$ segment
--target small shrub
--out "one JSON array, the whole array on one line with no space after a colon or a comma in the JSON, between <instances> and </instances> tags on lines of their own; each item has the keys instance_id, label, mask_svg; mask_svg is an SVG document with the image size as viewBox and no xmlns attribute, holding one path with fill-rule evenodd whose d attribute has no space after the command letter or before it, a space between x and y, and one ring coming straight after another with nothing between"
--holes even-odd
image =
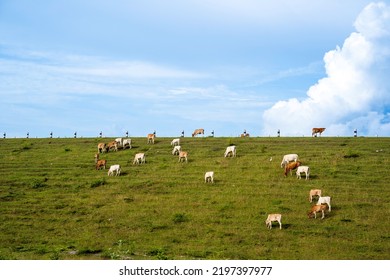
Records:
<instances>
[{"instance_id":1,"label":"small shrub","mask_svg":"<svg viewBox=\"0 0 390 280\"><path fill-rule=\"evenodd\" d=\"M68 152L72 150L69 148L65 148L65 152Z\"/></svg>"},{"instance_id":2,"label":"small shrub","mask_svg":"<svg viewBox=\"0 0 390 280\"><path fill-rule=\"evenodd\" d=\"M182 223L188 221L188 219L185 214L182 213L178 213L174 215L173 220L174 223Z\"/></svg>"},{"instance_id":3,"label":"small shrub","mask_svg":"<svg viewBox=\"0 0 390 280\"><path fill-rule=\"evenodd\" d=\"M103 178L104 179L100 179L92 183L91 184L91 188L93 188L105 185L106 184L106 180Z\"/></svg>"},{"instance_id":4,"label":"small shrub","mask_svg":"<svg viewBox=\"0 0 390 280\"><path fill-rule=\"evenodd\" d=\"M161 248L156 248L158 249L153 249L148 253L152 256L156 256L158 260L166 260L169 258L166 255L165 249Z\"/></svg>"},{"instance_id":5,"label":"small shrub","mask_svg":"<svg viewBox=\"0 0 390 280\"><path fill-rule=\"evenodd\" d=\"M31 185L32 188L35 189L42 188L46 186L45 182L44 184L45 180L44 181L36 179L36 180L33 181Z\"/></svg>"},{"instance_id":6,"label":"small shrub","mask_svg":"<svg viewBox=\"0 0 390 280\"><path fill-rule=\"evenodd\" d=\"M355 158L359 157L359 154L355 152L351 151L349 151L342 157L347 158Z\"/></svg>"}]
</instances>

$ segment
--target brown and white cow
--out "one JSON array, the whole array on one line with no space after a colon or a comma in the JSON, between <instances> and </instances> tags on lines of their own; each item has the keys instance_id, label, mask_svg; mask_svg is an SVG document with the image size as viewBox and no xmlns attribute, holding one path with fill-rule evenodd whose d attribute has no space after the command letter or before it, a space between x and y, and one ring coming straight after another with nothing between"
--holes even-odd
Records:
<instances>
[{"instance_id":1,"label":"brown and white cow","mask_svg":"<svg viewBox=\"0 0 390 280\"><path fill-rule=\"evenodd\" d=\"M294 170L298 168L301 164L301 162L299 161L292 161L294 162L290 162L286 164L285 165L284 172L284 176L288 176L287 175L290 170L290 175L292 175L292 170Z\"/></svg>"},{"instance_id":2,"label":"brown and white cow","mask_svg":"<svg viewBox=\"0 0 390 280\"><path fill-rule=\"evenodd\" d=\"M321 135L325 130L327 128L312 128L312 135L313 137L317 137L318 132L321 137Z\"/></svg>"},{"instance_id":3,"label":"brown and white cow","mask_svg":"<svg viewBox=\"0 0 390 280\"><path fill-rule=\"evenodd\" d=\"M155 137L155 133L151 133L153 134L148 134L147 137L147 143L150 144L150 143L154 144Z\"/></svg>"},{"instance_id":4,"label":"brown and white cow","mask_svg":"<svg viewBox=\"0 0 390 280\"><path fill-rule=\"evenodd\" d=\"M98 146L98 153L104 153L106 150L106 144L104 143L99 143Z\"/></svg>"},{"instance_id":5,"label":"brown and white cow","mask_svg":"<svg viewBox=\"0 0 390 280\"><path fill-rule=\"evenodd\" d=\"M109 151L113 149L115 151L119 150L118 149L118 143L115 141L111 141L113 142L109 142L106 146L106 150Z\"/></svg>"},{"instance_id":6,"label":"brown and white cow","mask_svg":"<svg viewBox=\"0 0 390 280\"><path fill-rule=\"evenodd\" d=\"M188 152L184 151L180 151L179 154L179 162L181 162L182 160L186 162L188 162Z\"/></svg>"},{"instance_id":7,"label":"brown and white cow","mask_svg":"<svg viewBox=\"0 0 390 280\"><path fill-rule=\"evenodd\" d=\"M192 132L192 137L196 136L196 135L200 134L204 135L204 129L202 128L198 129L195 129L193 133Z\"/></svg>"}]
</instances>

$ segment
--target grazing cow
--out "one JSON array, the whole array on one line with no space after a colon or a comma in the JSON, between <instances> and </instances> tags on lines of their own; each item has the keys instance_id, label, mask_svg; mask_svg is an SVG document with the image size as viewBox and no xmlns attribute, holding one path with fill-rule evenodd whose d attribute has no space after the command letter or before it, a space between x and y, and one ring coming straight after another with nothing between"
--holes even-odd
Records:
<instances>
[{"instance_id":1,"label":"grazing cow","mask_svg":"<svg viewBox=\"0 0 390 280\"><path fill-rule=\"evenodd\" d=\"M312 209L308 212L308 218L311 218L314 214L315 220L316 218L316 213L318 212L322 212L322 218L320 219L324 219L325 215L325 211L327 207L327 205L314 205L310 208Z\"/></svg>"},{"instance_id":2,"label":"grazing cow","mask_svg":"<svg viewBox=\"0 0 390 280\"><path fill-rule=\"evenodd\" d=\"M134 158L133 164L144 164L146 161L145 154L143 153L137 153Z\"/></svg>"},{"instance_id":3,"label":"grazing cow","mask_svg":"<svg viewBox=\"0 0 390 280\"><path fill-rule=\"evenodd\" d=\"M155 133L151 133L153 134L148 134L147 137L147 143L150 144L150 143L154 144L155 137Z\"/></svg>"},{"instance_id":4,"label":"grazing cow","mask_svg":"<svg viewBox=\"0 0 390 280\"><path fill-rule=\"evenodd\" d=\"M192 132L192 137L197 136L195 135L202 134L204 137L204 129L202 128L200 129L195 129L193 133Z\"/></svg>"},{"instance_id":5,"label":"grazing cow","mask_svg":"<svg viewBox=\"0 0 390 280\"><path fill-rule=\"evenodd\" d=\"M298 155L296 154L288 154L284 155L281 163L281 167L282 169L285 165L286 164L292 161L297 162L298 160Z\"/></svg>"},{"instance_id":6,"label":"grazing cow","mask_svg":"<svg viewBox=\"0 0 390 280\"><path fill-rule=\"evenodd\" d=\"M132 149L132 143L131 139L124 139L123 142L123 149L124 149L128 147L130 148L128 149Z\"/></svg>"},{"instance_id":7,"label":"grazing cow","mask_svg":"<svg viewBox=\"0 0 390 280\"><path fill-rule=\"evenodd\" d=\"M180 138L175 138L177 139L173 139L171 142L171 146L179 146L180 144Z\"/></svg>"},{"instance_id":8,"label":"grazing cow","mask_svg":"<svg viewBox=\"0 0 390 280\"><path fill-rule=\"evenodd\" d=\"M225 157L226 157L230 154L233 156L231 157L236 157L236 146L228 146L225 151L224 156Z\"/></svg>"},{"instance_id":9,"label":"grazing cow","mask_svg":"<svg viewBox=\"0 0 390 280\"><path fill-rule=\"evenodd\" d=\"M206 172L205 175L205 183L209 182L214 183L214 172L212 171L208 171L210 172Z\"/></svg>"},{"instance_id":10,"label":"grazing cow","mask_svg":"<svg viewBox=\"0 0 390 280\"><path fill-rule=\"evenodd\" d=\"M105 170L106 168L106 163L107 161L103 159L101 160L99 160L99 154L95 154L95 166L96 170L101 169L102 166Z\"/></svg>"},{"instance_id":11,"label":"grazing cow","mask_svg":"<svg viewBox=\"0 0 390 280\"><path fill-rule=\"evenodd\" d=\"M184 162L188 162L188 152L184 151L180 151L179 154L179 162L183 161L182 160L182 159L186 161Z\"/></svg>"},{"instance_id":12,"label":"grazing cow","mask_svg":"<svg viewBox=\"0 0 390 280\"><path fill-rule=\"evenodd\" d=\"M280 229L282 229L282 225L281 221L282 215L280 214L269 214L265 222L268 228L271 229L272 227L272 222L278 222L279 224Z\"/></svg>"},{"instance_id":13,"label":"grazing cow","mask_svg":"<svg viewBox=\"0 0 390 280\"><path fill-rule=\"evenodd\" d=\"M96 163L96 170L102 169L100 168L103 167L103 169L106 169L106 165L107 161L104 159L100 160L99 159Z\"/></svg>"},{"instance_id":14,"label":"grazing cow","mask_svg":"<svg viewBox=\"0 0 390 280\"><path fill-rule=\"evenodd\" d=\"M322 191L319 189L312 189L311 191L310 189L309 196L309 201L312 202L313 197L316 196L321 197Z\"/></svg>"},{"instance_id":15,"label":"grazing cow","mask_svg":"<svg viewBox=\"0 0 390 280\"><path fill-rule=\"evenodd\" d=\"M310 179L309 178L310 172L310 168L307 166L299 166L297 169L296 173L297 177L297 178L301 179L301 173L305 173L306 177L306 180Z\"/></svg>"},{"instance_id":16,"label":"grazing cow","mask_svg":"<svg viewBox=\"0 0 390 280\"><path fill-rule=\"evenodd\" d=\"M123 138L117 138L116 137L115 142L117 142L117 146L118 148L122 148L123 146Z\"/></svg>"},{"instance_id":17,"label":"grazing cow","mask_svg":"<svg viewBox=\"0 0 390 280\"><path fill-rule=\"evenodd\" d=\"M109 151L113 149L115 151L119 150L118 149L118 143L115 141L111 141L113 142L109 142L107 145L107 146L106 150Z\"/></svg>"},{"instance_id":18,"label":"grazing cow","mask_svg":"<svg viewBox=\"0 0 390 280\"><path fill-rule=\"evenodd\" d=\"M110 166L110 168L108 172L108 176L113 176L114 174L115 173L116 173L115 176L119 176L121 172L121 168L120 165L114 165Z\"/></svg>"},{"instance_id":19,"label":"grazing cow","mask_svg":"<svg viewBox=\"0 0 390 280\"><path fill-rule=\"evenodd\" d=\"M98 146L98 153L104 153L105 152L107 148L105 143L99 143Z\"/></svg>"},{"instance_id":20,"label":"grazing cow","mask_svg":"<svg viewBox=\"0 0 390 280\"><path fill-rule=\"evenodd\" d=\"M288 172L290 171L290 175L292 175L292 170L294 170L301 165L301 162L299 161L295 162L291 162L285 165L284 174L285 178L286 177Z\"/></svg>"},{"instance_id":21,"label":"grazing cow","mask_svg":"<svg viewBox=\"0 0 390 280\"><path fill-rule=\"evenodd\" d=\"M330 213L331 211L331 205L330 203L331 197L327 196L326 197L322 197L320 196L316 204L316 205L320 205L325 204L328 206L329 210Z\"/></svg>"},{"instance_id":22,"label":"grazing cow","mask_svg":"<svg viewBox=\"0 0 390 280\"><path fill-rule=\"evenodd\" d=\"M324 132L326 128L312 128L312 137L317 137L318 132L321 137L322 132Z\"/></svg>"},{"instance_id":23,"label":"grazing cow","mask_svg":"<svg viewBox=\"0 0 390 280\"><path fill-rule=\"evenodd\" d=\"M173 150L172 151L172 155L176 155L177 154L178 155L179 154L181 150L181 146L174 146Z\"/></svg>"}]
</instances>

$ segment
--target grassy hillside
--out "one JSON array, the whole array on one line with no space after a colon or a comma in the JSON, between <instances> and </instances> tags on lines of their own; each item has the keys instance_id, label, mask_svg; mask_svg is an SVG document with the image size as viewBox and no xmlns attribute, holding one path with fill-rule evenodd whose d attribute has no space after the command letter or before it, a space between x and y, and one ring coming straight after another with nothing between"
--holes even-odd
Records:
<instances>
[{"instance_id":1,"label":"grassy hillside","mask_svg":"<svg viewBox=\"0 0 390 280\"><path fill-rule=\"evenodd\" d=\"M390 203L389 172L390 138L288 138L186 138L181 138L183 150L189 151L189 163L178 163L178 157L171 154L170 138L157 138L154 145L146 144L146 138L133 138L133 148L100 155L109 163L122 165L122 174L118 177L107 177L107 170L94 170L94 157L99 141L108 142L113 139L78 138L80 139L0 139L0 259L276 259L390 259ZM308 195L311 188L322 188L323 196L332 196L332 211L323 219L308 219L307 213L310 208ZM283 154L298 153L303 164L311 166L311 180L299 180L294 176L284 177L280 164ZM265 221L268 213L282 213L282 231L275 224L271 231L266 228ZM223 158L224 150L230 143L237 146L237 158ZM145 151L146 165L132 165L134 154ZM214 185L204 183L204 172L215 171Z\"/></svg>"}]
</instances>

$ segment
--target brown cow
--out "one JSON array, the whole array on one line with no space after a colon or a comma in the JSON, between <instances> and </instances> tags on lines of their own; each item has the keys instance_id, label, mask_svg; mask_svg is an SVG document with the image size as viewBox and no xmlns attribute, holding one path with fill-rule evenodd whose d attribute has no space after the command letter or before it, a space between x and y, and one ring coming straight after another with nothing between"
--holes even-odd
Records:
<instances>
[{"instance_id":1,"label":"brown cow","mask_svg":"<svg viewBox=\"0 0 390 280\"><path fill-rule=\"evenodd\" d=\"M324 132L326 128L312 128L312 136L315 137L313 136L317 137L317 133L319 133L321 137L322 132Z\"/></svg>"},{"instance_id":2,"label":"brown cow","mask_svg":"<svg viewBox=\"0 0 390 280\"><path fill-rule=\"evenodd\" d=\"M103 169L106 169L106 165L107 161L104 159L100 160L98 160L96 164L96 170L102 169L100 168L103 167Z\"/></svg>"},{"instance_id":3,"label":"brown cow","mask_svg":"<svg viewBox=\"0 0 390 280\"><path fill-rule=\"evenodd\" d=\"M320 219L324 219L325 215L325 210L327 209L327 205L326 204L320 205L313 205L308 213L308 217L310 218L314 216L315 220L316 218L316 213L318 212L322 212L322 218Z\"/></svg>"},{"instance_id":4,"label":"brown cow","mask_svg":"<svg viewBox=\"0 0 390 280\"><path fill-rule=\"evenodd\" d=\"M153 134L148 134L147 137L147 143L149 144L150 143L154 144L155 134L156 133L151 133Z\"/></svg>"},{"instance_id":5,"label":"brown cow","mask_svg":"<svg viewBox=\"0 0 390 280\"><path fill-rule=\"evenodd\" d=\"M285 165L284 174L284 176L287 176L287 174L290 170L290 175L292 175L292 170L294 170L301 165L301 162L299 161L295 161L297 162L290 162Z\"/></svg>"},{"instance_id":6,"label":"brown cow","mask_svg":"<svg viewBox=\"0 0 390 280\"><path fill-rule=\"evenodd\" d=\"M113 142L109 142L106 147L106 150L109 151L112 149L115 151L119 150L118 149L118 143L115 141L111 141Z\"/></svg>"},{"instance_id":7,"label":"brown cow","mask_svg":"<svg viewBox=\"0 0 390 280\"><path fill-rule=\"evenodd\" d=\"M180 151L179 154L179 162L183 161L182 160L182 159L186 161L184 162L188 162L188 152L184 151Z\"/></svg>"},{"instance_id":8,"label":"brown cow","mask_svg":"<svg viewBox=\"0 0 390 280\"><path fill-rule=\"evenodd\" d=\"M98 146L98 153L102 153L106 151L106 144L104 143L99 143Z\"/></svg>"},{"instance_id":9,"label":"brown cow","mask_svg":"<svg viewBox=\"0 0 390 280\"><path fill-rule=\"evenodd\" d=\"M95 161L96 167L95 165L96 170L102 169L101 168L102 166L105 170L106 169L106 165L107 161L103 159L101 160L99 160L99 154L95 154Z\"/></svg>"},{"instance_id":10,"label":"brown cow","mask_svg":"<svg viewBox=\"0 0 390 280\"><path fill-rule=\"evenodd\" d=\"M196 136L196 135L200 134L204 135L204 129L202 128L200 129L195 129L193 133L192 132L192 137Z\"/></svg>"}]
</instances>

